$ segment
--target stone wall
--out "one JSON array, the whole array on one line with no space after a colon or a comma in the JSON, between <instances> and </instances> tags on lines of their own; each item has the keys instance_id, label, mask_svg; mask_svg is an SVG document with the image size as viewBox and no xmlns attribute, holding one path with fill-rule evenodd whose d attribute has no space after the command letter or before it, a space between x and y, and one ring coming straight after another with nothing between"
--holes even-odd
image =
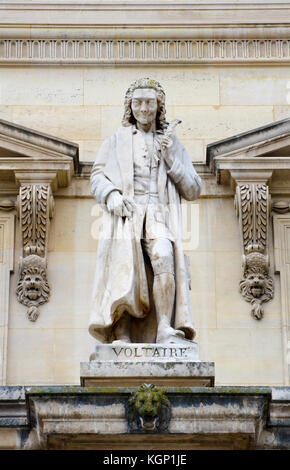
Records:
<instances>
[{"instance_id":1,"label":"stone wall","mask_svg":"<svg viewBox=\"0 0 290 470\"><path fill-rule=\"evenodd\" d=\"M79 144L80 162L93 162L101 142L115 131L121 122L124 94L131 81L139 77L149 76L159 80L167 92L167 119L181 118L183 122L177 129L177 135L185 145L193 161L205 163L207 144L290 116L290 63L287 54L287 28L277 30L258 28L259 22L273 25L267 10L260 19L256 11L248 31L233 27L233 17L223 20L229 24L225 28L201 26L191 32L192 23L186 21L185 13L178 12L179 31L174 30L172 18L166 26L163 9L158 19L152 14L143 38L185 39L194 35L196 40L209 40L213 38L230 39L229 47L243 39L245 52L250 46L250 53L237 57L233 51L229 61L218 52L211 56L195 56L188 61L183 55L171 58L165 55L155 62L140 56L131 61L109 55L103 60L86 60L81 56L52 59L48 57L49 44L42 48L44 56L38 51L36 58L19 58L21 47L16 50L15 40L59 40L67 35L71 38L105 39L110 36L116 41L126 33L108 28L102 30L78 28L72 23L66 34L59 18L46 31L38 16L28 31L17 17L7 10L1 24L1 39L14 41L10 57L7 42L0 45L0 118ZM185 250L191 257L192 299L201 359L216 362L216 384L259 385L286 385L283 370L284 353L282 344L280 278L274 271L272 228L269 243L272 275L275 283L275 297L265 307L265 316L260 322L252 318L247 304L239 292L241 261L239 225L234 208L234 188L217 184L215 177L202 174L204 189L201 197L188 212L191 218L189 222L195 238L188 243L188 232L185 237ZM55 190L55 214L51 222L48 255L48 278L51 285L51 300L41 307L41 315L35 323L28 322L24 306L18 303L15 296L20 252L19 221L16 222L15 259L14 272L11 276L6 381L7 385L52 384L79 384L79 362L88 360L94 344L87 331L90 298L93 281L97 243L98 209L90 195L88 174L73 177L70 187ZM16 197L17 189L1 189L1 197ZM140 38L141 32L137 29L127 32L127 39ZM283 17L282 9L273 22L278 29ZM238 14L236 21L245 22L245 16ZM12 23L6 31L4 21ZM252 51L260 47L258 56ZM233 13L228 6L227 14Z\"/></svg>"},{"instance_id":2,"label":"stone wall","mask_svg":"<svg viewBox=\"0 0 290 470\"><path fill-rule=\"evenodd\" d=\"M111 135L120 124L123 112L124 95L129 85L134 79L146 76L156 78L165 88L167 95L167 119L181 118L183 123L177 130L177 135L186 146L193 161L204 161L207 144L289 116L290 82L289 66L271 65L224 66L174 65L154 66L150 65L142 66L82 65L73 65L61 66L49 66L1 67L1 95L0 118L78 143L80 147L80 161L93 161L103 139Z\"/></svg>"},{"instance_id":3,"label":"stone wall","mask_svg":"<svg viewBox=\"0 0 290 470\"><path fill-rule=\"evenodd\" d=\"M238 220L235 215L233 197L204 197L194 203L193 211L189 204L185 205L184 245L191 260L191 294L201 359L216 362L216 384L263 385L283 385L283 355L281 337L281 310L279 286L279 276L275 275L275 298L265 306L265 317L258 322L250 315L249 304L244 301L238 289L241 271L241 259ZM59 196L55 195L55 215L51 223L48 262L48 278L51 285L51 297L49 302L41 307L41 314L35 323L28 321L24 306L18 303L14 293L19 278L17 268L11 278L8 359L7 384L79 384L79 363L87 360L93 349L94 340L89 336L87 329L89 313L89 305L94 276L99 218L99 209L89 195L89 180L84 178L75 178L71 190L75 196L65 194L68 190L59 191ZM195 230L194 238L188 237L187 224ZM16 237L16 248L20 245L19 237ZM16 261L19 257L17 249L15 255Z\"/></svg>"}]
</instances>

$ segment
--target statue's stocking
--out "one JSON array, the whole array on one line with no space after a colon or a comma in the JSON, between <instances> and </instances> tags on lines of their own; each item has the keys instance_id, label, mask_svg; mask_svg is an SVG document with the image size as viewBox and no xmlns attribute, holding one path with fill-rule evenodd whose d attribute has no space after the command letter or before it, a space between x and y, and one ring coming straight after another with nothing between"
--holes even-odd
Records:
<instances>
[{"instance_id":1,"label":"statue's stocking","mask_svg":"<svg viewBox=\"0 0 290 470\"><path fill-rule=\"evenodd\" d=\"M162 273L154 276L153 289L153 294L157 318L157 325L158 323L156 342L159 343L165 342L169 340L170 336L184 336L184 333L182 331L172 328L171 323L173 312L175 296L175 282L174 275L170 273Z\"/></svg>"}]
</instances>

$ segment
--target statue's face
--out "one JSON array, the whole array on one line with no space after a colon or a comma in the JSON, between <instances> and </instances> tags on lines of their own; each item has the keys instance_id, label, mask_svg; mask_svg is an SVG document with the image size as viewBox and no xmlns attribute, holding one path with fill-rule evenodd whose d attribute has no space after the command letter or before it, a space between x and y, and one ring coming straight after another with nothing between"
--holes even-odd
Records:
<instances>
[{"instance_id":1,"label":"statue's face","mask_svg":"<svg viewBox=\"0 0 290 470\"><path fill-rule=\"evenodd\" d=\"M156 92L154 89L146 88L142 88L134 90L132 98L132 102L131 106L133 115L137 122L143 125L147 125L152 123L155 121L158 107Z\"/></svg>"}]
</instances>

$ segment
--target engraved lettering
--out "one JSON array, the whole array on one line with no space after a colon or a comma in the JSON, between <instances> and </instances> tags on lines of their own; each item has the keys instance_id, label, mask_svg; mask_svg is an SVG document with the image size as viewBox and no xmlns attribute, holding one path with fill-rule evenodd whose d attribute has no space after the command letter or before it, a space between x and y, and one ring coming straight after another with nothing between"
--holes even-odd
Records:
<instances>
[{"instance_id":1,"label":"engraved lettering","mask_svg":"<svg viewBox=\"0 0 290 470\"><path fill-rule=\"evenodd\" d=\"M128 348L125 348L124 352L126 357L131 357L132 355L132 351L133 353L132 349L127 347Z\"/></svg>"},{"instance_id":2,"label":"engraved lettering","mask_svg":"<svg viewBox=\"0 0 290 470\"><path fill-rule=\"evenodd\" d=\"M170 348L170 356L172 357L173 356L178 357L176 348Z\"/></svg>"},{"instance_id":3,"label":"engraved lettering","mask_svg":"<svg viewBox=\"0 0 290 470\"><path fill-rule=\"evenodd\" d=\"M187 353L186 355L187 349L188 348L180 348L181 357L183 357L187 358Z\"/></svg>"},{"instance_id":4,"label":"engraved lettering","mask_svg":"<svg viewBox=\"0 0 290 470\"><path fill-rule=\"evenodd\" d=\"M136 347L134 351L135 355L135 357L142 357L142 353L141 355L138 355L138 348Z\"/></svg>"},{"instance_id":5,"label":"engraved lettering","mask_svg":"<svg viewBox=\"0 0 290 470\"><path fill-rule=\"evenodd\" d=\"M141 349L145 351L145 357L149 357L149 355L150 354L146 353L152 351L152 348L146 348L144 347Z\"/></svg>"},{"instance_id":6,"label":"engraved lettering","mask_svg":"<svg viewBox=\"0 0 290 470\"><path fill-rule=\"evenodd\" d=\"M160 352L159 354L158 348L155 348L154 350L153 357L160 357Z\"/></svg>"},{"instance_id":7,"label":"engraved lettering","mask_svg":"<svg viewBox=\"0 0 290 470\"><path fill-rule=\"evenodd\" d=\"M116 348L112 348L115 353L117 356L118 358L121 353L123 349L124 348L120 348L120 349L118 353Z\"/></svg>"},{"instance_id":8,"label":"engraved lettering","mask_svg":"<svg viewBox=\"0 0 290 470\"><path fill-rule=\"evenodd\" d=\"M132 347L130 346L122 347L112 347L112 351L114 351L116 357L122 360L121 358L153 358L164 358L164 359L169 357L174 358L178 358L187 359L191 348L185 347L173 347L171 348L155 346L150 347L136 346Z\"/></svg>"}]
</instances>

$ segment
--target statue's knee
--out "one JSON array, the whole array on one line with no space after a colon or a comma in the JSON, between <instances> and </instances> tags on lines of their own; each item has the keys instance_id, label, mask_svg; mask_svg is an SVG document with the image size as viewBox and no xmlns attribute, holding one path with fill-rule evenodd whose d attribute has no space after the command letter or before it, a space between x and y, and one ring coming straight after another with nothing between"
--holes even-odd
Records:
<instances>
[{"instance_id":1,"label":"statue's knee","mask_svg":"<svg viewBox=\"0 0 290 470\"><path fill-rule=\"evenodd\" d=\"M151 254L153 259L171 257L173 258L173 249L172 242L168 239L157 239L153 241L151 248Z\"/></svg>"},{"instance_id":2,"label":"statue's knee","mask_svg":"<svg viewBox=\"0 0 290 470\"><path fill-rule=\"evenodd\" d=\"M174 273L175 275L174 268L174 261L172 256L162 256L152 260L152 267L154 275L154 276L159 275L165 273L172 275L174 281Z\"/></svg>"}]
</instances>

